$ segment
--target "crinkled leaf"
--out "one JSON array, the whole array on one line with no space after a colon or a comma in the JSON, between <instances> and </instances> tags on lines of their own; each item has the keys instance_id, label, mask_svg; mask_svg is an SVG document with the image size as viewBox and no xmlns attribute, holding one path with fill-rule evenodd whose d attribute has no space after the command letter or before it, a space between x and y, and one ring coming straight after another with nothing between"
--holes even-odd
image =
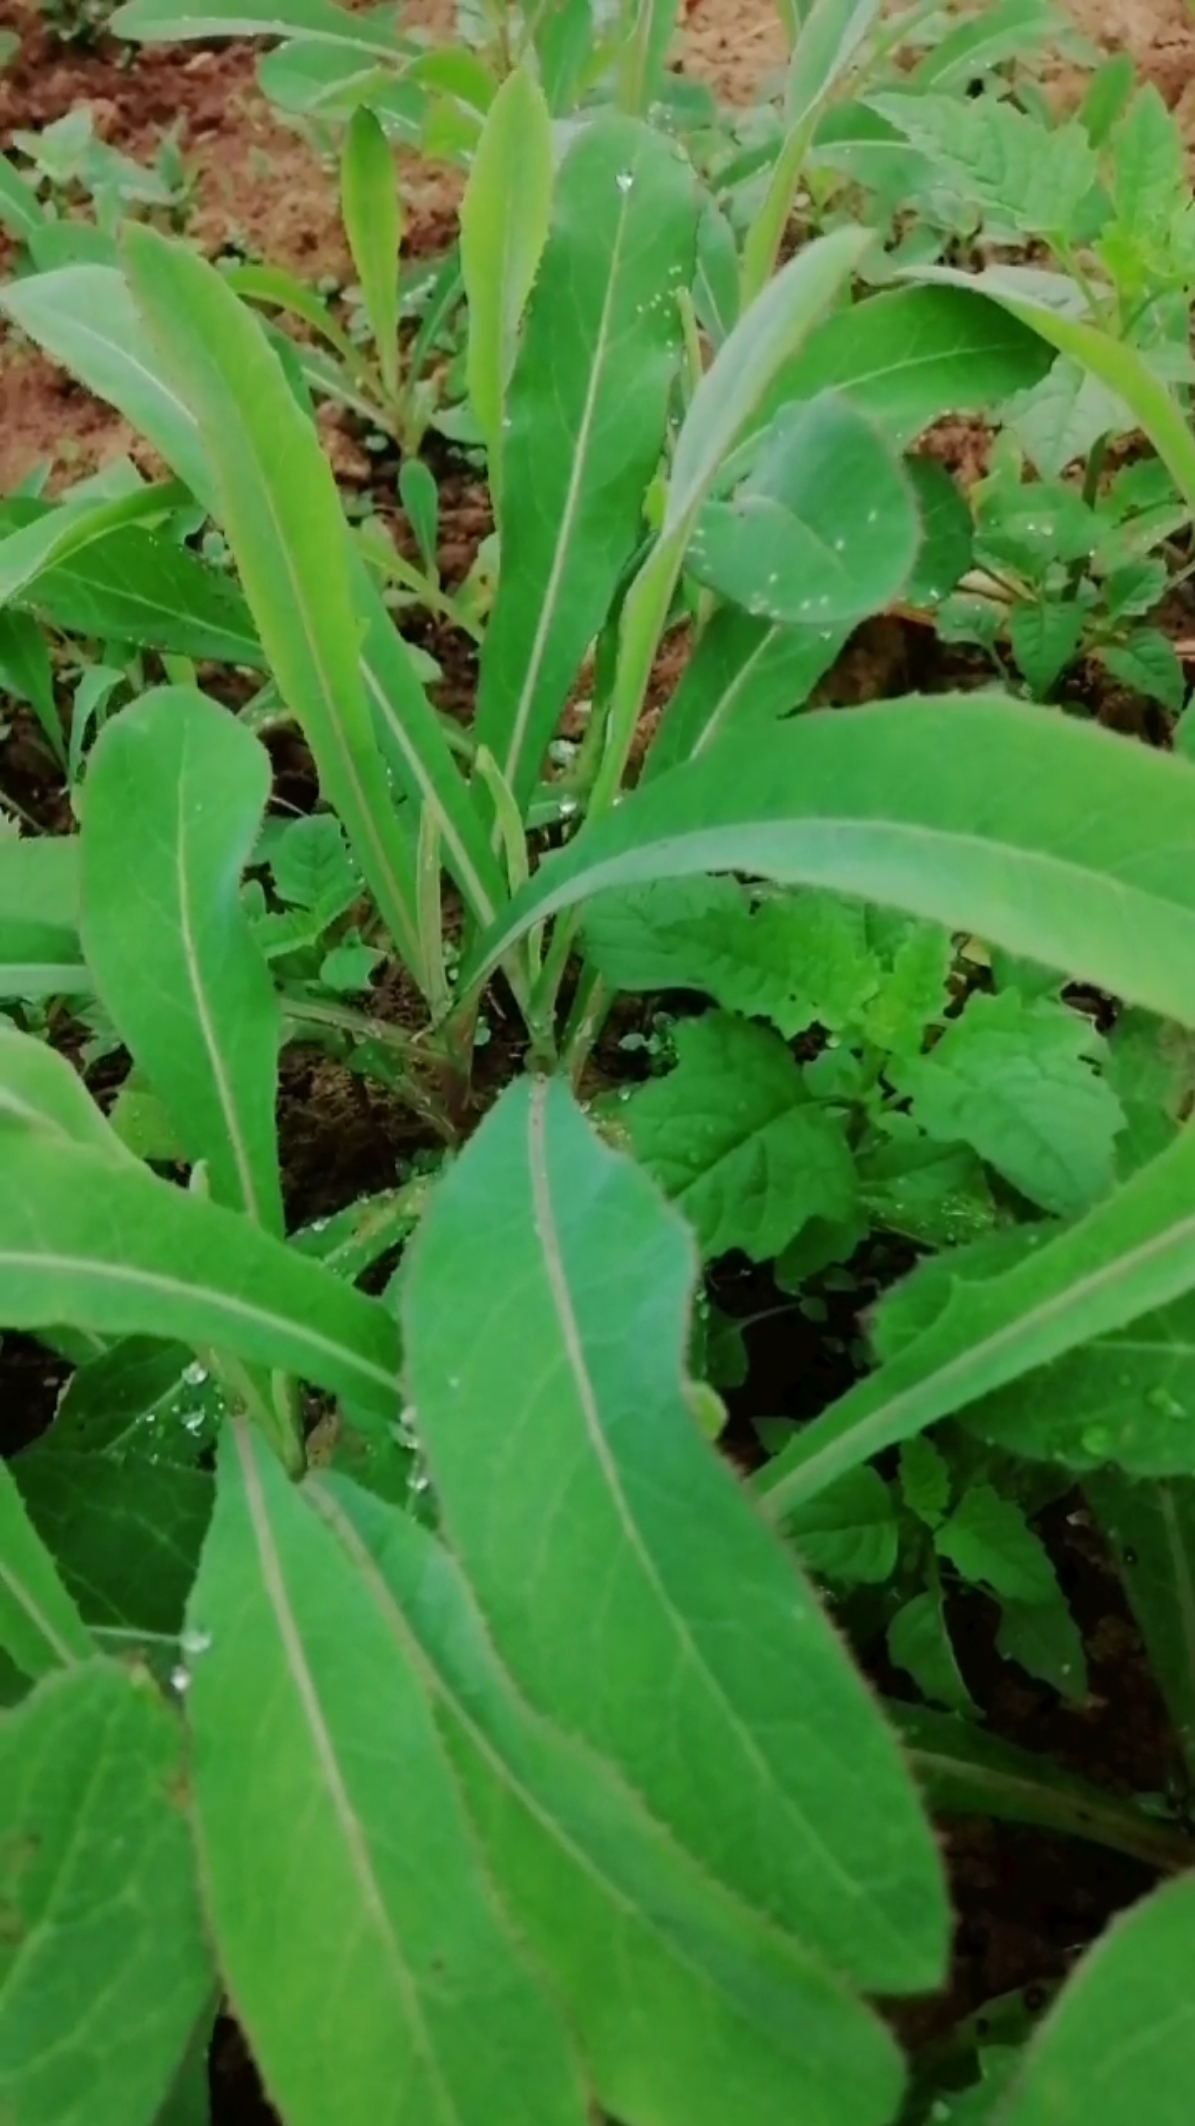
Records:
<instances>
[{"instance_id":1,"label":"crinkled leaf","mask_svg":"<svg viewBox=\"0 0 1195 2126\"><path fill-rule=\"evenodd\" d=\"M51 2126L153 2126L214 1980L200 1915L191 1838L184 1811L183 1728L143 1671L94 1661L46 1681L0 1721L0 1789L6 1798L2 1890L6 1921L0 1963L0 2107L11 2120Z\"/></svg>"},{"instance_id":2,"label":"crinkled leaf","mask_svg":"<svg viewBox=\"0 0 1195 2126\"><path fill-rule=\"evenodd\" d=\"M1116 1096L1087 1060L1098 1053L1098 1039L1087 1019L1049 998L1025 999L1014 989L995 995L975 992L926 1056L905 1058L889 1073L898 1089L910 1098L916 1122L937 1142L967 1142L1026 1197L1048 1212L1074 1216L1108 1192L1114 1180L1114 1141L1124 1117Z\"/></svg>"},{"instance_id":3,"label":"crinkled leaf","mask_svg":"<svg viewBox=\"0 0 1195 2126\"><path fill-rule=\"evenodd\" d=\"M1018 667L1036 696L1045 699L1078 652L1087 616L1082 606L1076 601L1048 600L1040 604L1024 603L1015 608L1009 623L1009 642Z\"/></svg>"},{"instance_id":4,"label":"crinkled leaf","mask_svg":"<svg viewBox=\"0 0 1195 2126\"><path fill-rule=\"evenodd\" d=\"M759 1262L772 1258L813 1216L833 1220L848 1215L855 1199L854 1174L848 1143L839 1119L806 1099L799 1071L785 1043L775 1033L728 1014L713 1012L679 1024L675 1031L676 1065L664 1078L649 1081L619 1107L619 1119L641 1161L690 1220L707 1259L739 1248Z\"/></svg>"},{"instance_id":5,"label":"crinkled leaf","mask_svg":"<svg viewBox=\"0 0 1195 2126\"><path fill-rule=\"evenodd\" d=\"M595 1137L560 1081L513 1086L439 1185L413 1243L402 1286L409 1388L445 1528L472 1586L496 1652L533 1707L619 1765L654 1815L719 1884L764 1909L840 1971L890 1992L935 1982L944 1922L936 1863L881 1721L810 1593L695 1426L682 1385L697 1254L681 1219L664 1209L649 1178ZM457 1294L483 1284L490 1301L463 1324Z\"/></svg>"},{"instance_id":6,"label":"crinkled leaf","mask_svg":"<svg viewBox=\"0 0 1195 2126\"><path fill-rule=\"evenodd\" d=\"M864 1468L852 1471L813 1500L803 1503L784 1524L784 1532L808 1568L819 1575L842 1584L882 1583L890 1577L896 1565L899 1537L890 1488L874 1469Z\"/></svg>"},{"instance_id":7,"label":"crinkled leaf","mask_svg":"<svg viewBox=\"0 0 1195 2126\"><path fill-rule=\"evenodd\" d=\"M898 127L912 145L932 163L936 175L968 205L1025 234L1069 233L1098 172L1098 159L1081 124L1073 120L1047 128L996 96L968 99L939 94L879 93L868 98L874 108Z\"/></svg>"}]
</instances>

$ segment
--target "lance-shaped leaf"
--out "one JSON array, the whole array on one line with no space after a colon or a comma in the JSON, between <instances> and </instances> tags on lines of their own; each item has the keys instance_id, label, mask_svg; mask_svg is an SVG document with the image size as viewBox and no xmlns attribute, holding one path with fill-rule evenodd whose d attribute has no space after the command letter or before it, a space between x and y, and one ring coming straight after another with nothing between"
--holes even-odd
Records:
<instances>
[{"instance_id":1,"label":"lance-shaped leaf","mask_svg":"<svg viewBox=\"0 0 1195 2126\"><path fill-rule=\"evenodd\" d=\"M204 261L150 230L128 228L125 243L130 283L158 362L197 422L215 488L218 506L267 655L284 698L300 721L315 757L322 789L345 825L379 910L409 965L418 971L417 925L411 899L410 851L391 799L358 664L358 622L352 595L346 532L335 484L314 429L295 400L280 363L259 324Z\"/></svg>"},{"instance_id":2,"label":"lance-shaped leaf","mask_svg":"<svg viewBox=\"0 0 1195 2126\"><path fill-rule=\"evenodd\" d=\"M1170 1302L1195 1285L1195 1131L1188 1127L1176 1141L1076 1224L1036 1246L1012 1268L981 1282L956 1282L938 1317L903 1350L809 1425L757 1480L773 1512L782 1513L788 1503L815 1493L848 1468L1091 1340ZM1163 1412L1142 1408L1139 1423L1162 1422ZM1008 1430L1007 1443L1016 1446L1016 1424Z\"/></svg>"},{"instance_id":3,"label":"lance-shaped leaf","mask_svg":"<svg viewBox=\"0 0 1195 2126\"><path fill-rule=\"evenodd\" d=\"M359 280L384 387L393 397L398 388L399 265L402 223L398 175L391 146L377 116L364 105L354 112L346 133L341 160L341 203L344 223Z\"/></svg>"},{"instance_id":4,"label":"lance-shaped leaf","mask_svg":"<svg viewBox=\"0 0 1195 2126\"><path fill-rule=\"evenodd\" d=\"M497 761L520 806L524 807L585 650L605 620L619 577L640 535L643 501L661 452L669 394L682 344L677 292L692 279L698 198L691 171L664 136L626 118L607 115L579 132L558 172L553 217L509 386L502 449L503 538L499 586L482 656L476 733Z\"/></svg>"},{"instance_id":5,"label":"lance-shaped leaf","mask_svg":"<svg viewBox=\"0 0 1195 2126\"><path fill-rule=\"evenodd\" d=\"M62 1324L113 1335L150 1335L220 1351L298 1375L362 1403L388 1423L395 1417L397 1348L394 1324L384 1308L229 1210L176 1188L134 1163L118 1164L109 1156L31 1132L5 1136L4 1187L0 1192L0 1323L37 1330Z\"/></svg>"},{"instance_id":6,"label":"lance-shaped leaf","mask_svg":"<svg viewBox=\"0 0 1195 2126\"><path fill-rule=\"evenodd\" d=\"M327 0L268 0L257 6L250 0L199 0L199 5L179 5L176 0L132 0L115 10L109 24L114 35L145 43L244 37L300 38L308 42L339 47L394 60L401 48L393 34L380 27L376 18L361 18Z\"/></svg>"},{"instance_id":7,"label":"lance-shaped leaf","mask_svg":"<svg viewBox=\"0 0 1195 2126\"><path fill-rule=\"evenodd\" d=\"M805 715L775 729L766 745L730 737L635 792L610 815L588 824L567 850L547 860L492 933L465 979L487 971L520 935L546 916L607 887L712 870L735 869L860 895L967 931L1189 1025L1195 1024L1195 772L1186 763L1050 712L987 695L906 700L852 711Z\"/></svg>"},{"instance_id":8,"label":"lance-shaped leaf","mask_svg":"<svg viewBox=\"0 0 1195 2126\"><path fill-rule=\"evenodd\" d=\"M497 489L501 454L503 405L515 351L518 327L548 235L553 167L551 120L543 91L526 67L512 71L495 97L480 135L460 211L460 259L468 306L467 380L470 403L486 444L491 487Z\"/></svg>"},{"instance_id":9,"label":"lance-shaped leaf","mask_svg":"<svg viewBox=\"0 0 1195 2126\"><path fill-rule=\"evenodd\" d=\"M503 1662L534 1707L617 1763L650 1809L711 1875L860 1983L895 1992L932 1983L943 1949L943 1906L936 1861L891 1738L797 1568L756 1518L733 1478L694 1427L682 1374L697 1259L689 1233L638 1167L604 1147L559 1083L514 1086L437 1190L414 1242L403 1290L409 1385L443 1518ZM488 1296L467 1330L452 1294L473 1288Z\"/></svg>"},{"instance_id":10,"label":"lance-shaped leaf","mask_svg":"<svg viewBox=\"0 0 1195 2126\"><path fill-rule=\"evenodd\" d=\"M21 1031L0 1016L0 1119L81 1145L118 1162L136 1164L90 1096L80 1076L65 1057L42 1040Z\"/></svg>"},{"instance_id":11,"label":"lance-shaped leaf","mask_svg":"<svg viewBox=\"0 0 1195 2126\"><path fill-rule=\"evenodd\" d=\"M583 2043L605 2112L662 2126L723 2126L728 2115L751 2119L753 2126L790 2126L794 2101L809 2126L859 2126L890 2117L900 2073L893 2046L879 2026L815 1957L723 1890L672 1840L610 1764L530 1712L499 1663L458 1566L419 1524L345 1481L320 1475L307 1490L335 1530L391 1630L397 1652L416 1666L435 1711L495 1880L557 1987Z\"/></svg>"},{"instance_id":12,"label":"lance-shaped leaf","mask_svg":"<svg viewBox=\"0 0 1195 2126\"><path fill-rule=\"evenodd\" d=\"M107 725L94 748L89 768L82 845L82 929L87 958L105 1007L192 1159L207 1161L213 1197L279 1234L284 1230L275 1121L279 1012L272 982L240 900L241 873L256 843L272 780L269 759L260 742L225 710L192 688L155 688Z\"/></svg>"},{"instance_id":13,"label":"lance-shaped leaf","mask_svg":"<svg viewBox=\"0 0 1195 2126\"><path fill-rule=\"evenodd\" d=\"M85 1659L95 1653L94 1644L61 1580L53 1558L34 1525L9 1467L0 1463L0 1645L25 1674L34 1678Z\"/></svg>"},{"instance_id":14,"label":"lance-shaped leaf","mask_svg":"<svg viewBox=\"0 0 1195 2126\"><path fill-rule=\"evenodd\" d=\"M0 2113L9 2120L56 2126L153 2126L213 1981L200 1915L192 1842L182 1804L184 1730L144 1673L97 1660L50 1679L0 1721L0 1790L4 1795L4 1844L0 1880L6 1922L0 1953Z\"/></svg>"},{"instance_id":15,"label":"lance-shaped leaf","mask_svg":"<svg viewBox=\"0 0 1195 2126\"><path fill-rule=\"evenodd\" d=\"M1110 1467L1087 1479L1084 1490L1104 1531L1113 1546L1124 1587L1147 1649L1150 1667L1163 1690L1187 1766L1195 1764L1195 1483L1190 1478L1169 1482L1136 1483Z\"/></svg>"},{"instance_id":16,"label":"lance-shaped leaf","mask_svg":"<svg viewBox=\"0 0 1195 2126\"><path fill-rule=\"evenodd\" d=\"M217 1507L188 1616L195 1661L189 1701L195 1815L209 1914L222 1965L268 2089L291 2126L376 2126L380 2091L394 2116L440 2126L483 2126L508 2109L535 2126L583 2126L588 2111L570 2040L499 1913L423 1688L345 1552L263 1446L240 1425L228 1428L221 1457ZM337 1941L335 1974L329 1977L328 1943Z\"/></svg>"},{"instance_id":17,"label":"lance-shaped leaf","mask_svg":"<svg viewBox=\"0 0 1195 2126\"><path fill-rule=\"evenodd\" d=\"M1083 1960L1013 2072L997 2112L1001 2126L1146 2126L1186 2126L1195 2071L1195 2016L1191 2011L1190 1976L1195 1947L1195 1877L1188 1875L1120 1916Z\"/></svg>"},{"instance_id":18,"label":"lance-shaped leaf","mask_svg":"<svg viewBox=\"0 0 1195 2126\"><path fill-rule=\"evenodd\" d=\"M40 577L116 529L145 517L158 515L184 497L180 488L147 487L107 502L75 502L34 514L34 519L0 538L0 606L29 598Z\"/></svg>"},{"instance_id":19,"label":"lance-shaped leaf","mask_svg":"<svg viewBox=\"0 0 1195 2126\"><path fill-rule=\"evenodd\" d=\"M99 397L116 407L154 447L200 500L212 507L212 482L194 416L147 350L144 328L122 274L113 266L81 264L27 276L0 289L0 309L34 341Z\"/></svg>"}]
</instances>

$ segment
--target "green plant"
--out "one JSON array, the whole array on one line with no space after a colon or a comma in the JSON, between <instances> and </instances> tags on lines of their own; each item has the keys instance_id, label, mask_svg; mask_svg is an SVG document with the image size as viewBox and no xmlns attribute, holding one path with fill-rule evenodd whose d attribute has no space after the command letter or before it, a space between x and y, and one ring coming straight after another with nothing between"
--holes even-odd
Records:
<instances>
[{"instance_id":1,"label":"green plant","mask_svg":"<svg viewBox=\"0 0 1195 2126\"><path fill-rule=\"evenodd\" d=\"M0 1321L41 1338L73 1369L53 1422L0 1476L0 1612L7 1763L0 2091L22 2117L135 2126L202 2108L206 2040L226 1989L286 2126L406 2119L724 2125L889 2126L906 2100L901 2048L868 2003L941 1985L950 1925L942 1861L924 1802L1052 1825L1173 1872L1192 1850L1182 1821L1090 1790L949 1715L877 1702L801 1568L880 1594L892 1653L933 1698L962 1705L940 1598L951 1574L997 1598L1015 1657L1067 1687L1068 1615L1030 1515L1064 1483L1083 1482L1113 1541L1180 1732L1191 1733L1181 1634L1193 1452L1185 1380L1195 1263L1191 1220L1195 770L1081 722L989 692L806 711L850 629L896 599L950 588L959 510L908 450L943 413L1000 406L1041 383L1054 339L1124 395L1189 506L1191 442L1178 398L1128 341L986 281L859 290L873 238L844 223L771 272L784 207L873 10L793 9L788 142L735 254L734 300L712 333L697 311L711 195L651 109L673 11L629 10L608 46L585 7L485 23L504 78L486 95L466 54L431 55L419 79L482 97L461 227L469 414L484 447L499 544L472 730L450 737L320 450L303 355L179 241L130 225L112 255L28 272L0 293L5 314L134 422L173 478L12 505L0 539L0 598L48 736L43 627L267 676L239 716L180 665L115 708L74 775L78 836L0 836ZM1119 1924L1032 2036L907 2092L914 2116L999 2102L1002 2126L1137 2117L1143 2078L1185 2103L1191 1897L1179 1881ZM711 1446L735 1333L700 1291L705 1263L738 1248L799 1302L874 1229L927 1252L873 1318L874 1368L741 1481ZM280 1047L300 1034L386 1081L423 1125L422 1152L325 1220L288 1217L277 1117ZM380 123L348 119L344 191L382 391L401 396L393 171ZM617 999L673 999L667 1066L623 1099L594 1094L586 1070ZM303 1L283 21L361 67L398 50L390 24ZM299 726L323 802L301 820L272 812L265 720ZM47 1035L68 1004L128 1072L109 1111ZM502 1013L529 1065L490 1103L473 1083L482 1010ZM403 502L427 549L404 591L438 597L428 482L407 472ZM613 60L619 108L590 111L554 154L552 123ZM665 643L684 669L638 762L643 707ZM1120 1003L1107 1036L1064 994L1075 981ZM219 5L185 21L191 36L263 25ZM170 11L140 0L115 25L162 35ZM189 549L210 518L239 581ZM375 976L402 992L402 1015L369 1008ZM580 731L562 767L552 750L566 708Z\"/></svg>"}]
</instances>

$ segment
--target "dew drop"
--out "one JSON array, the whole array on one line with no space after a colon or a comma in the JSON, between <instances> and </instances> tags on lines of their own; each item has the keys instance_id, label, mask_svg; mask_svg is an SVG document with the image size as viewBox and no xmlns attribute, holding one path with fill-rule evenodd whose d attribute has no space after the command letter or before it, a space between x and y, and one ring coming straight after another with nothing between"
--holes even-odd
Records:
<instances>
[{"instance_id":1,"label":"dew drop","mask_svg":"<svg viewBox=\"0 0 1195 2126\"><path fill-rule=\"evenodd\" d=\"M634 182L633 173L629 171L620 171L616 177L616 183L619 190L624 194L630 191Z\"/></svg>"},{"instance_id":2,"label":"dew drop","mask_svg":"<svg viewBox=\"0 0 1195 2126\"><path fill-rule=\"evenodd\" d=\"M208 1379L207 1370L198 1361L194 1361L185 1368L181 1378L190 1386L197 1387L203 1385Z\"/></svg>"},{"instance_id":3,"label":"dew drop","mask_svg":"<svg viewBox=\"0 0 1195 2126\"><path fill-rule=\"evenodd\" d=\"M188 1669L181 1665L177 1665L171 1672L170 1679L171 1688L179 1695L184 1695L189 1690L192 1679Z\"/></svg>"},{"instance_id":4,"label":"dew drop","mask_svg":"<svg viewBox=\"0 0 1195 2126\"><path fill-rule=\"evenodd\" d=\"M181 1634L179 1642L181 1650L189 1657L198 1657L207 1652L213 1643L211 1632L197 1627L186 1627Z\"/></svg>"}]
</instances>

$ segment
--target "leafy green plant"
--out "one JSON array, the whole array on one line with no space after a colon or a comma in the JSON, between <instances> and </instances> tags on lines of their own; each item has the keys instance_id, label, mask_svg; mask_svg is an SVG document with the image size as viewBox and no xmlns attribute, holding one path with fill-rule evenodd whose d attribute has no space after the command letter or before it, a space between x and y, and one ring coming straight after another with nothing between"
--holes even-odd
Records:
<instances>
[{"instance_id":1,"label":"leafy green plant","mask_svg":"<svg viewBox=\"0 0 1195 2126\"><path fill-rule=\"evenodd\" d=\"M1193 1926L1184 1884L1163 1888L1096 1950L1026 2044L1010 2042L973 2090L914 2082L873 2001L943 1984L950 1909L927 1804L1049 1825L1174 1872L1192 1850L1182 1821L1025 1759L967 1717L944 1597L964 1585L998 1602L1007 1653L1077 1695L1082 1654L1034 1513L1065 1484L1085 1483L1188 1741L1186 1319L1195 1285L1191 1211L1195 772L1189 763L997 692L809 709L854 625L916 590L939 600L971 564L956 505L910 450L940 416L1025 401L1060 350L1124 397L1190 507L1192 447L1181 402L1135 341L991 279L874 287L872 232L844 221L771 272L794 188L878 21L874 9L793 8L784 146L736 222L653 111L674 10L487 12L476 49L413 56L388 21L305 0L271 17L134 0L118 30L283 34L290 79L343 106L342 191L381 399L423 419L400 358L393 110L408 86L472 161L460 246L469 422L485 454L498 543L471 729L450 733L384 586L438 596L428 482L405 472L423 577L380 567L377 536L347 514L317 437L306 354L262 320L256 293L157 231L128 225L107 255L39 263L0 292L5 315L134 423L172 477L10 507L0 540L9 661L54 743L43 628L160 656L72 761L77 836L0 836L0 1318L45 1342L71 1370L53 1422L0 1477L0 1644L6 1657L0 2101L25 2118L144 2126L203 2109L204 2051L226 1993L286 2126L405 2119L777 2126L878 2126L956 2099L1009 2120L1130 2116L1125 2033L1148 2050L1163 2126L1189 2087L1181 2006ZM743 1480L711 1445L733 1332L701 1289L708 1264L737 1249L800 1303L876 1229L925 1254L873 1315L874 1368L806 1426L766 1430L769 1456ZM418 1119L421 1151L325 1218L296 1220L278 1137L280 1050L300 1035L386 1082ZM595 1093L588 1073L612 1007L644 995L672 1001L665 1066L623 1098ZM850 1605L875 1600L892 1660L938 1709L878 1702L803 1569ZM298 727L321 798L301 819L273 810L265 722ZM45 1037L69 1007L127 1070L114 1102ZM491 1012L516 1032L497 1100L473 1081L480 1027ZM953 66L1000 65L1015 9L992 42L972 20ZM239 715L197 677L203 660L258 688ZM653 731L641 716L666 646L682 672ZM1075 1005L1074 984L1118 1000L1110 1033ZM1109 504L1110 542L1146 510Z\"/></svg>"}]
</instances>

